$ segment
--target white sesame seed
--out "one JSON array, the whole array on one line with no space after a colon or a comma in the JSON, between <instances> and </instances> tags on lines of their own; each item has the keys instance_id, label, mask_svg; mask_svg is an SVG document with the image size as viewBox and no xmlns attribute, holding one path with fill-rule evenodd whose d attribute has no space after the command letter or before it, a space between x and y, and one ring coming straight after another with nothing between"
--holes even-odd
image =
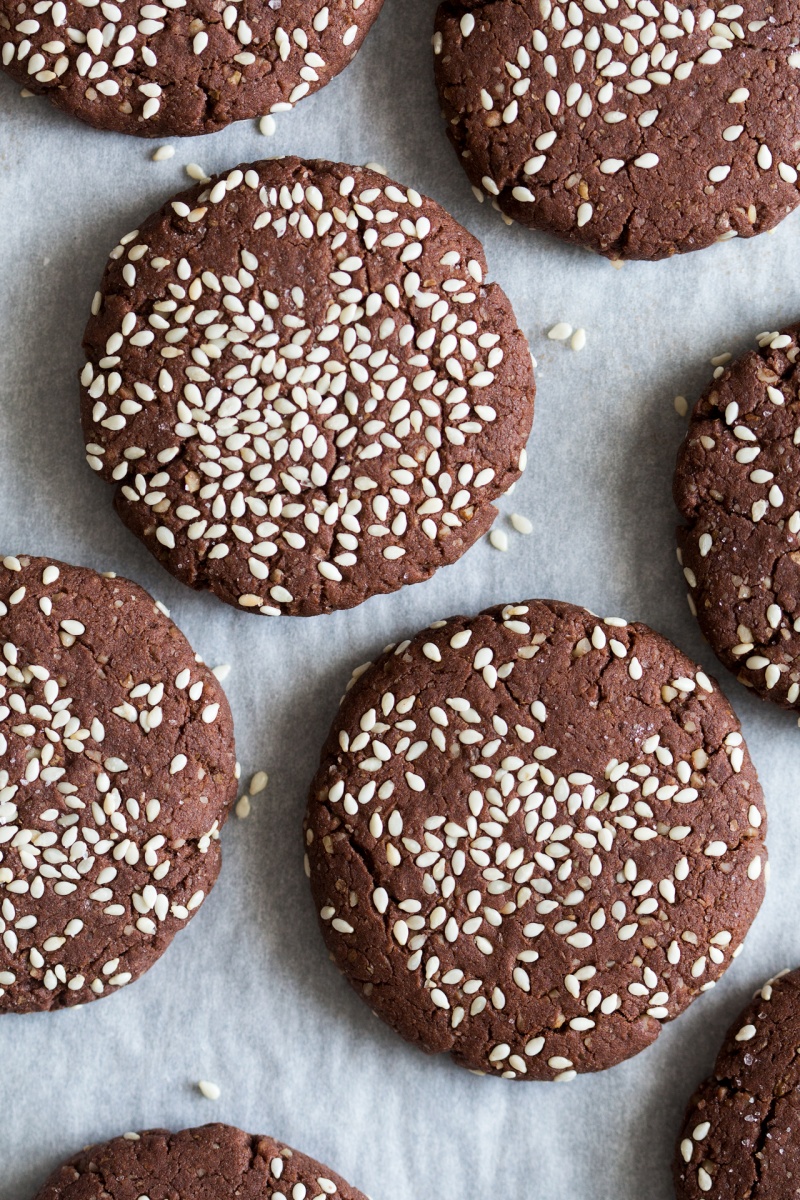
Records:
<instances>
[{"instance_id":1,"label":"white sesame seed","mask_svg":"<svg viewBox=\"0 0 800 1200\"><path fill-rule=\"evenodd\" d=\"M555 340L562 341L571 337L573 333L573 327L565 322L559 322L550 329L547 335L550 340Z\"/></svg>"},{"instance_id":2,"label":"white sesame seed","mask_svg":"<svg viewBox=\"0 0 800 1200\"><path fill-rule=\"evenodd\" d=\"M518 513L512 513L510 516L510 521L514 529L518 532L524 535L528 535L532 533L533 529L533 524L528 518Z\"/></svg>"}]
</instances>

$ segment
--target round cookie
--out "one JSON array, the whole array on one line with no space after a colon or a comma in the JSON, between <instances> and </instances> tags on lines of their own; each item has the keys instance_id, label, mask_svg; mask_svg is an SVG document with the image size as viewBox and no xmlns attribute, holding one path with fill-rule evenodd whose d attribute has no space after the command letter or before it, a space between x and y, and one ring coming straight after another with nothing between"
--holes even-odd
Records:
<instances>
[{"instance_id":1,"label":"round cookie","mask_svg":"<svg viewBox=\"0 0 800 1200\"><path fill-rule=\"evenodd\" d=\"M799 326L759 336L759 347L731 364L698 401L678 456L674 482L674 501L689 524L677 530L680 560L689 588L689 603L708 642L724 664L759 695L783 706L800 708L800 370L797 365Z\"/></svg>"},{"instance_id":2,"label":"round cookie","mask_svg":"<svg viewBox=\"0 0 800 1200\"><path fill-rule=\"evenodd\" d=\"M160 606L144 590L127 580L40 558L21 556L3 558L0 572L0 1013L48 1010L84 1003L111 993L146 972L198 908L216 880L220 866L219 832L236 792L232 718L222 688Z\"/></svg>"},{"instance_id":3,"label":"round cookie","mask_svg":"<svg viewBox=\"0 0 800 1200\"><path fill-rule=\"evenodd\" d=\"M507 216L614 258L656 259L772 228L797 206L800 126L800 15L793 0L778 0L768 5L751 0L715 9L698 0L447 0L438 10L434 40L436 80L449 136L474 187L491 196Z\"/></svg>"},{"instance_id":4,"label":"round cookie","mask_svg":"<svg viewBox=\"0 0 800 1200\"><path fill-rule=\"evenodd\" d=\"M238 1200L263 1200L267 1197L328 1198L335 1200L366 1200L363 1194L319 1162L271 1138L247 1133L224 1124L211 1124L174 1133L161 1129L126 1134L103 1144L88 1147L54 1171L34 1200L134 1200L142 1194L158 1200L180 1196L180 1200L213 1200L234 1195Z\"/></svg>"},{"instance_id":5,"label":"round cookie","mask_svg":"<svg viewBox=\"0 0 800 1200\"><path fill-rule=\"evenodd\" d=\"M83 422L89 465L116 488L116 507L123 520L177 578L250 612L311 615L358 604L369 596L425 579L438 567L452 562L489 528L497 512L491 502L520 476L533 415L534 383L530 354L507 299L496 284L485 284L486 264L480 244L436 203L370 170L291 158L244 165L169 202L121 241L111 255L83 341L87 362L81 376Z\"/></svg>"},{"instance_id":6,"label":"round cookie","mask_svg":"<svg viewBox=\"0 0 800 1200\"><path fill-rule=\"evenodd\" d=\"M800 1140L797 1133L800 1072L797 1049L800 1039L800 972L796 970L766 982L730 1028L715 1064L712 1076L701 1084L689 1103L676 1150L673 1172L677 1200L753 1200L757 1197L785 1200L796 1196L800 1174Z\"/></svg>"},{"instance_id":7,"label":"round cookie","mask_svg":"<svg viewBox=\"0 0 800 1200\"><path fill-rule=\"evenodd\" d=\"M562 1080L611 1066L647 1047L699 992L710 989L736 954L763 898L765 817L762 794L733 712L715 684L674 646L644 625L600 618L566 603L532 600L442 622L388 650L353 683L330 733L310 795L305 829L311 885L325 941L336 963L375 1012L403 1036L428 1052L449 1052L460 1066L509 1078Z\"/></svg>"},{"instance_id":8,"label":"round cookie","mask_svg":"<svg viewBox=\"0 0 800 1200\"><path fill-rule=\"evenodd\" d=\"M325 85L350 62L381 9L383 0L277 0L243 0L234 4L201 0L163 0L163 4L124 0L91 0L0 0L0 62L9 75L31 91L44 94L58 107L97 128L148 137L185 136L216 131L237 120L291 109L301 98Z\"/></svg>"}]
</instances>

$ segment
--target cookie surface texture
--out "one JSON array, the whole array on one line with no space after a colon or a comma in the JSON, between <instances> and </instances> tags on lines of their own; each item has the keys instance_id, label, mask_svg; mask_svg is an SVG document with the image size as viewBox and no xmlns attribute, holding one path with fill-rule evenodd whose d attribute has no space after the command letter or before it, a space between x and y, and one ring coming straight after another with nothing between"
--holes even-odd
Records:
<instances>
[{"instance_id":1,"label":"cookie surface texture","mask_svg":"<svg viewBox=\"0 0 800 1200\"><path fill-rule=\"evenodd\" d=\"M174 1133L159 1129L124 1136L87 1148L55 1171L34 1200L136 1200L137 1196L179 1197L183 1200L218 1200L222 1197L235 1196L240 1200L263 1200L267 1197L330 1197L334 1200L366 1200L363 1194L320 1163L272 1138L248 1134L231 1126L213 1124Z\"/></svg>"},{"instance_id":2,"label":"cookie surface texture","mask_svg":"<svg viewBox=\"0 0 800 1200\"><path fill-rule=\"evenodd\" d=\"M0 570L0 1013L58 1009L109 995L147 971L200 906L216 879L220 868L219 830L235 797L235 758L231 715L222 688L166 614L146 592L127 580L40 558L5 557Z\"/></svg>"},{"instance_id":3,"label":"cookie surface texture","mask_svg":"<svg viewBox=\"0 0 800 1200\"><path fill-rule=\"evenodd\" d=\"M348 65L380 11L384 0L331 0L319 4L305 0L282 0L281 4L252 0L235 4L215 4L205 0L171 0L143 4L136 0L85 4L79 0L0 0L0 60L5 70L24 88L47 95L56 106L97 128L148 137L185 136L217 131L231 122L291 109L302 97L319 89Z\"/></svg>"},{"instance_id":4,"label":"cookie surface texture","mask_svg":"<svg viewBox=\"0 0 800 1200\"><path fill-rule=\"evenodd\" d=\"M345 607L425 578L460 556L493 522L493 501L520 475L533 414L534 383L530 354L507 299L497 285L484 283L486 264L480 244L436 203L369 170L285 158L242 166L169 202L114 249L84 337L83 420L89 464L115 486L118 514L173 574L190 586L209 589L224 601L254 613L310 615Z\"/></svg>"},{"instance_id":5,"label":"cookie surface texture","mask_svg":"<svg viewBox=\"0 0 800 1200\"><path fill-rule=\"evenodd\" d=\"M798 332L798 327L759 336L759 347L734 362L698 401L678 456L674 484L675 502L689 525L677 529L679 555L689 589L689 600L703 633L718 657L741 681L764 698L786 707L800 707L800 386Z\"/></svg>"},{"instance_id":6,"label":"cookie surface texture","mask_svg":"<svg viewBox=\"0 0 800 1200\"><path fill-rule=\"evenodd\" d=\"M351 687L328 738L310 796L305 830L311 882L325 942L341 970L376 1013L408 1039L429 1052L448 1052L464 1067L509 1078L553 1080L612 1066L654 1042L661 1028L721 975L738 949L764 894L765 820L761 790L732 710L716 686L673 645L644 625L597 618L583 609L553 601L529 601L439 623L383 654Z\"/></svg>"},{"instance_id":7,"label":"cookie surface texture","mask_svg":"<svg viewBox=\"0 0 800 1200\"><path fill-rule=\"evenodd\" d=\"M797 1136L799 1072L797 1049L800 1030L800 973L796 970L767 981L729 1029L710 1078L701 1084L688 1105L674 1160L676 1200L791 1200L797 1195L800 1172L800 1143Z\"/></svg>"},{"instance_id":8,"label":"cookie surface texture","mask_svg":"<svg viewBox=\"0 0 800 1200\"><path fill-rule=\"evenodd\" d=\"M793 0L748 0L716 9L695 0L446 0L439 9L434 40L436 80L449 135L471 183L515 220L614 258L656 259L772 228L797 206L800 121L800 15Z\"/></svg>"}]
</instances>

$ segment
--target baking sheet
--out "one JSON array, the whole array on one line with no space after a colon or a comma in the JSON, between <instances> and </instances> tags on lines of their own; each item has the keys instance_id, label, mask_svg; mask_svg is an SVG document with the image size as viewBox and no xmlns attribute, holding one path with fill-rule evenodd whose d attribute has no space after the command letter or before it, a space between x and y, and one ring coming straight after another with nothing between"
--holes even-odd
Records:
<instances>
[{"instance_id":1,"label":"baking sheet","mask_svg":"<svg viewBox=\"0 0 800 1200\"><path fill-rule=\"evenodd\" d=\"M88 1142L146 1126L184 1127L218 1119L277 1136L330 1164L377 1200L539 1200L669 1200L669 1164L683 1104L711 1064L725 1026L763 978L800 960L798 738L796 718L758 703L719 668L761 774L771 818L772 885L744 952L716 989L701 998L643 1055L611 1071L562 1086L481 1079L409 1048L374 1018L326 960L302 868L301 818L318 751L351 669L384 645L443 615L532 596L560 597L608 614L646 620L715 673L719 672L688 611L675 558L670 488L675 452L685 425L672 406L677 392L694 398L711 375L710 357L749 346L754 334L800 316L798 216L774 234L657 264L627 264L622 270L543 236L507 227L488 205L478 206L446 140L432 82L430 40L435 0L390 0L355 64L321 93L277 119L277 134L265 139L250 121L205 138L176 141L172 161L152 163L153 144L85 129L0 77L0 551L48 554L131 576L168 605L176 621L211 665L226 663L243 777L266 767L271 781L247 820L231 819L225 831L223 876L203 910L144 979L112 998L76 1011L0 1019L0 1198L29 1200L57 1161ZM81 331L108 252L120 236L186 182L185 163L198 161L210 174L248 160L287 153L383 164L394 177L435 197L484 241L493 277L507 290L539 360L539 397L526 474L502 507L509 552L482 543L431 581L350 611L308 621L255 619L183 588L162 570L112 513L109 490L83 463L75 380ZM546 340L546 330L561 319L588 330L582 353ZM517 510L534 521L528 538L512 532L506 515ZM195 1088L199 1078L217 1082L222 1098L210 1103Z\"/></svg>"}]
</instances>

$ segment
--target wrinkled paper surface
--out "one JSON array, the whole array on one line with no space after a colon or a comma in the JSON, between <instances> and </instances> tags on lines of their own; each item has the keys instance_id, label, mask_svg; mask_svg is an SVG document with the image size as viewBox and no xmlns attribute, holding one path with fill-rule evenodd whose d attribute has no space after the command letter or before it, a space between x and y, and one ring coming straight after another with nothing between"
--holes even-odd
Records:
<instances>
[{"instance_id":1,"label":"wrinkled paper surface","mask_svg":"<svg viewBox=\"0 0 800 1200\"><path fill-rule=\"evenodd\" d=\"M277 135L266 139L250 121L208 137L174 142L175 158L154 164L154 143L89 130L0 77L0 550L50 555L131 576L168 605L174 618L209 664L231 663L228 681L244 781L263 766L271 779L247 820L231 819L225 830L222 878L201 911L146 978L109 999L62 1013L0 1018L0 1198L29 1200L56 1163L85 1144L134 1128L189 1126L219 1119L281 1138L334 1167L377 1200L574 1200L670 1200L670 1158L684 1103L713 1060L723 1032L760 980L800 961L798 741L796 718L751 698L715 661L690 616L674 551L671 482L675 453L685 427L672 406L677 392L694 400L711 376L710 357L751 346L754 334L800 317L798 216L769 236L724 244L678 260L613 268L608 262L503 222L487 203L479 207L445 137L433 85L430 43L435 0L390 0L354 65L319 94L277 119ZM410 1048L373 1017L327 960L303 872L300 825L318 751L353 665L441 616L534 596L564 598L603 613L648 621L719 677L739 714L765 790L771 821L772 886L743 953L715 990L702 996L648 1051L616 1069L563 1086L479 1078ZM539 362L539 395L526 475L501 505L510 550L502 554L483 541L431 581L326 618L269 620L246 616L173 581L116 518L109 489L84 464L76 396L81 334L108 252L120 237L187 182L184 165L195 160L210 174L250 160L288 153L384 165L392 176L438 199L485 243L491 274L507 291ZM587 328L588 344L580 354L545 337L557 320ZM511 511L529 516L535 531L522 537L507 524ZM219 1102L200 1097L198 1079L219 1083Z\"/></svg>"}]
</instances>

